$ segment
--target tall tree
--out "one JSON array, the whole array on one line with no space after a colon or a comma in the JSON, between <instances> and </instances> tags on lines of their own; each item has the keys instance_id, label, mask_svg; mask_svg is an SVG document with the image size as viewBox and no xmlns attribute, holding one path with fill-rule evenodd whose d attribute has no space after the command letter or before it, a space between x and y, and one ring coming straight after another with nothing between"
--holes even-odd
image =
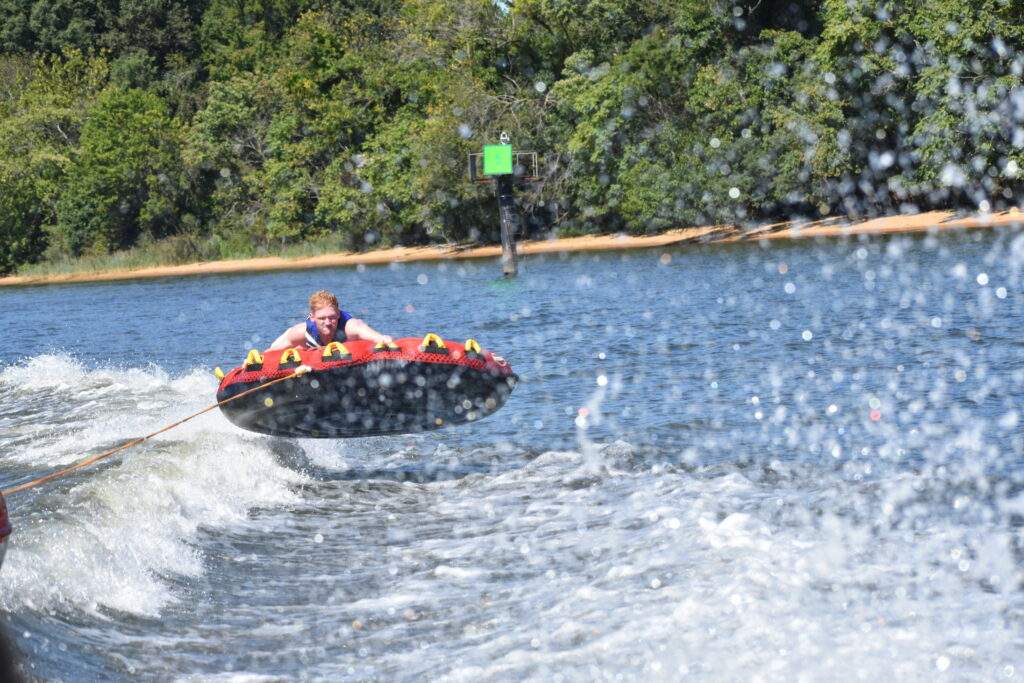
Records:
<instances>
[{"instance_id":1,"label":"tall tree","mask_svg":"<svg viewBox=\"0 0 1024 683\"><path fill-rule=\"evenodd\" d=\"M31 262L39 258L48 244L47 230L56 221L56 209L78 146L81 126L93 99L107 81L107 63L101 58L88 58L73 49L62 56L22 60L9 57L0 59L10 69L0 110L0 255L0 272L6 272L23 263Z\"/></svg>"},{"instance_id":2,"label":"tall tree","mask_svg":"<svg viewBox=\"0 0 1024 683\"><path fill-rule=\"evenodd\" d=\"M101 93L82 126L80 147L59 202L56 235L72 254L103 253L131 246L141 234L157 238L173 233L184 210L188 188L180 157L181 127L169 114L165 103L152 93L136 89L110 88Z\"/></svg>"}]
</instances>

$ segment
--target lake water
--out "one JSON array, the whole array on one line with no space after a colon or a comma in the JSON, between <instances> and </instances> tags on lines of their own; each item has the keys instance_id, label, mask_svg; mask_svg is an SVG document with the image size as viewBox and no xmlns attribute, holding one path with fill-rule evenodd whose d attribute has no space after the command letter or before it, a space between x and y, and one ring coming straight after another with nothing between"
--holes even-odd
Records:
<instances>
[{"instance_id":1,"label":"lake water","mask_svg":"<svg viewBox=\"0 0 1024 683\"><path fill-rule=\"evenodd\" d=\"M1024 674L1024 434L1024 237L1015 231L524 258L518 281L502 282L494 260L0 290L0 484L6 487L158 429L214 402L213 366L231 367L303 316L304 301L314 289L332 288L348 310L395 337L436 332L451 340L472 337L509 359L522 380L505 407L482 422L420 435L335 441L277 439L240 431L215 410L94 468L9 498L15 532L0 577L2 620L29 673L43 680L311 681L878 680L1019 680Z\"/></svg>"}]
</instances>

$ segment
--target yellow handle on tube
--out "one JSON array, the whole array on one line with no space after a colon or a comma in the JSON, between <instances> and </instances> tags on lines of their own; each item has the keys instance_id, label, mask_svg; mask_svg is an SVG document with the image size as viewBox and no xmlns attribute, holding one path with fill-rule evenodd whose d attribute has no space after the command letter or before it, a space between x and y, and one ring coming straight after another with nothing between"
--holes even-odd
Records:
<instances>
[{"instance_id":1,"label":"yellow handle on tube","mask_svg":"<svg viewBox=\"0 0 1024 683\"><path fill-rule=\"evenodd\" d=\"M351 355L347 348L341 343L337 341L332 341L325 346L322 353L322 360L328 360L337 352L342 357L350 356Z\"/></svg>"},{"instance_id":2,"label":"yellow handle on tube","mask_svg":"<svg viewBox=\"0 0 1024 683\"><path fill-rule=\"evenodd\" d=\"M446 350L446 346L442 338L438 335L434 333L427 333L424 337L419 347L419 351L425 351L430 347L434 347L439 350Z\"/></svg>"}]
</instances>

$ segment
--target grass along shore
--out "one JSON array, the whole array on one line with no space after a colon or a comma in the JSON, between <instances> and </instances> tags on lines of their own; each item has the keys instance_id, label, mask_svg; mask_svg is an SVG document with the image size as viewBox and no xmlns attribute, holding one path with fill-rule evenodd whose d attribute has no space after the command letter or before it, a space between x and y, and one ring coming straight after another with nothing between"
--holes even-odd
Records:
<instances>
[{"instance_id":1,"label":"grass along shore","mask_svg":"<svg viewBox=\"0 0 1024 683\"><path fill-rule=\"evenodd\" d=\"M36 264L17 275L0 278L0 287L123 280L197 275L290 270L449 259L494 258L500 257L500 246L439 245L418 247L393 247L364 252L333 251L328 244L308 243L293 247L282 255L199 262L177 263L174 247L161 249L160 244L101 257L83 258L55 264ZM907 216L894 216L853 222L838 218L813 221L775 223L742 230L732 226L705 226L671 230L655 235L592 235L544 240L517 241L518 254L525 255L549 253L638 249L697 244L913 233L1000 227L1024 227L1024 212L1012 209L1002 213L966 215L950 212L930 212Z\"/></svg>"}]
</instances>

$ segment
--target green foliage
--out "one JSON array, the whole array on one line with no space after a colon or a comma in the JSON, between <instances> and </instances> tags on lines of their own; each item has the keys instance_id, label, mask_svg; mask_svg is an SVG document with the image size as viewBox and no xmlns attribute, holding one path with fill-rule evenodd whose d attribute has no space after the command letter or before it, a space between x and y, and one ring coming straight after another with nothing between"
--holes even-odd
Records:
<instances>
[{"instance_id":1,"label":"green foliage","mask_svg":"<svg viewBox=\"0 0 1024 683\"><path fill-rule=\"evenodd\" d=\"M70 49L85 51L99 47L112 51L116 57L126 52L144 51L159 65L163 65L169 55L176 53L194 55L197 47L196 26L208 3L182 0L0 0L0 49L5 53L23 53L60 54Z\"/></svg>"},{"instance_id":2,"label":"green foliage","mask_svg":"<svg viewBox=\"0 0 1024 683\"><path fill-rule=\"evenodd\" d=\"M11 57L3 58L3 70L7 75L4 89L5 97L0 107L0 245L0 272L8 272L18 265L39 259L47 245L46 227L55 221L56 208L72 158L78 146L80 130L88 104L106 81L107 67L102 59L91 59L71 50L61 59L42 58L30 61Z\"/></svg>"},{"instance_id":3,"label":"green foliage","mask_svg":"<svg viewBox=\"0 0 1024 683\"><path fill-rule=\"evenodd\" d=\"M29 25L28 6L21 0L0 0L0 51L7 54L30 51L33 46L33 37Z\"/></svg>"},{"instance_id":4,"label":"green foliage","mask_svg":"<svg viewBox=\"0 0 1024 683\"><path fill-rule=\"evenodd\" d=\"M280 107L266 75L255 73L212 84L205 107L197 113L188 134L183 154L187 166L195 169L200 180L201 194L206 197L207 207L213 218L211 230L218 238L230 241L240 234L243 242L260 240L264 211L260 194L261 174L273 151L268 140L269 123Z\"/></svg>"},{"instance_id":5,"label":"green foliage","mask_svg":"<svg viewBox=\"0 0 1024 683\"><path fill-rule=\"evenodd\" d=\"M895 204L904 207L966 205L999 208L1015 196L1014 179L1004 171L1020 146L1013 142L1020 122L1014 114L1013 95L1023 86L1020 61L1024 52L1024 34L1018 5L998 0L984 0L965 14L961 5L950 0L911 4L897 12L880 0L847 3L843 0L825 0L823 7L824 30L817 50L820 63L831 74L842 75L836 81L849 126L844 139L863 145L856 174L861 186L877 189L846 200L846 211L855 214L890 210Z\"/></svg>"},{"instance_id":6,"label":"green foliage","mask_svg":"<svg viewBox=\"0 0 1024 683\"><path fill-rule=\"evenodd\" d=\"M843 122L838 105L831 101L808 60L811 44L796 33L764 33L772 42L739 50L735 55L699 69L687 91L689 116L678 117L641 142L628 146L623 156L621 212L635 233L679 224L740 223L795 211L828 213L828 180L838 174L847 160L837 146L834 130Z\"/></svg>"},{"instance_id":7,"label":"green foliage","mask_svg":"<svg viewBox=\"0 0 1024 683\"><path fill-rule=\"evenodd\" d=\"M46 203L36 179L28 176L4 173L0 178L0 274L14 270L18 265L35 261L41 254L45 246L45 238L41 226L44 216L40 214L45 208Z\"/></svg>"},{"instance_id":8,"label":"green foliage","mask_svg":"<svg viewBox=\"0 0 1024 683\"><path fill-rule=\"evenodd\" d=\"M117 56L134 52L145 52L159 68L163 67L172 55L196 56L199 48L196 32L198 24L208 3L183 0L120 0L111 8L107 22L108 29L101 39L101 45Z\"/></svg>"},{"instance_id":9,"label":"green foliage","mask_svg":"<svg viewBox=\"0 0 1024 683\"><path fill-rule=\"evenodd\" d=\"M636 218L638 207L649 204L649 183L629 168L638 162L641 169L660 168L675 158L679 132L692 123L691 103L702 106L691 92L701 73L701 60L714 58L713 43L720 30L717 21L690 22L689 26L702 25L705 34L685 36L658 30L637 41L613 62L594 63L594 54L589 50L580 51L566 60L567 75L552 88L551 96L557 103L547 121L557 151L566 161L556 181L561 192L560 204L575 207L576 219L599 229L622 229L625 218ZM641 164L637 156L661 151L663 159L648 159ZM620 174L625 170L632 179L627 186L622 185ZM622 207L624 201L629 205L624 215ZM639 191L634 198L629 189ZM670 193L664 200L674 201Z\"/></svg>"},{"instance_id":10,"label":"green foliage","mask_svg":"<svg viewBox=\"0 0 1024 683\"><path fill-rule=\"evenodd\" d=\"M252 70L271 55L282 35L301 13L313 4L310 0L210 0L209 5L202 17L198 34L205 64L215 79L219 79Z\"/></svg>"},{"instance_id":11,"label":"green foliage","mask_svg":"<svg viewBox=\"0 0 1024 683\"><path fill-rule=\"evenodd\" d=\"M587 0L583 2L576 0L527 0L514 3L513 11L533 24L543 51L563 61L570 55L587 50L599 63L611 58L642 37L653 27L666 25L680 9L680 3L660 0ZM683 7L692 4L684 2Z\"/></svg>"},{"instance_id":12,"label":"green foliage","mask_svg":"<svg viewBox=\"0 0 1024 683\"><path fill-rule=\"evenodd\" d=\"M176 227L184 209L187 181L180 169L181 126L169 116L165 103L153 94L137 89L110 88L101 92L82 125L79 149L57 206L58 219L54 236L70 254L101 253L129 247L143 234L156 238L170 234Z\"/></svg>"},{"instance_id":13,"label":"green foliage","mask_svg":"<svg viewBox=\"0 0 1024 683\"><path fill-rule=\"evenodd\" d=\"M42 259L55 264L77 255L116 260L107 251L174 260L345 246L358 249L387 244L496 239L494 190L466 183L465 157L508 130L516 149L542 152L544 182L519 194L530 223L568 233L626 230L640 234L693 223L744 223L842 212L852 216L925 207L1006 207L1019 202L1024 151L1021 106L1024 90L1024 30L1018 2L980 0L967 12L954 0L895 4L888 0L770 0L744 5L715 0L525 0L513 3L467 0L0 0L0 272Z\"/></svg>"}]
</instances>

